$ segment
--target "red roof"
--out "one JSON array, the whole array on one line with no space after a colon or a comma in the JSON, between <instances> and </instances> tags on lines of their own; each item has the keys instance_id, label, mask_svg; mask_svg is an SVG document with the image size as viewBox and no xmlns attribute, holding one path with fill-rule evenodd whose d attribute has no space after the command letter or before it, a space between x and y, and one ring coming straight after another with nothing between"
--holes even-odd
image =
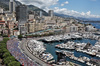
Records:
<instances>
[{"instance_id":1,"label":"red roof","mask_svg":"<svg viewBox=\"0 0 100 66\"><path fill-rule=\"evenodd\" d=\"M5 21L0 21L0 23L5 23Z\"/></svg>"}]
</instances>

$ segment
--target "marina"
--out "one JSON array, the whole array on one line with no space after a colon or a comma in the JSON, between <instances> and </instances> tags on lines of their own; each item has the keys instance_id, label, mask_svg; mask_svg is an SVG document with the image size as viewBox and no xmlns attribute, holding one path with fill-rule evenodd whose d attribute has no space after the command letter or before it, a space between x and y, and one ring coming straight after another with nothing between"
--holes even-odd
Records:
<instances>
[{"instance_id":1,"label":"marina","mask_svg":"<svg viewBox=\"0 0 100 66\"><path fill-rule=\"evenodd\" d=\"M93 46L89 43L77 43L68 41L67 43L63 44L56 45L55 47L61 49L67 49L74 50L88 54L94 56L100 57L99 47L100 48L99 42L95 42L97 43Z\"/></svg>"},{"instance_id":2,"label":"marina","mask_svg":"<svg viewBox=\"0 0 100 66\"><path fill-rule=\"evenodd\" d=\"M27 43L26 49L27 48L28 49L30 53L41 59L42 61L47 62L48 62L48 61L53 59L53 56L49 53L46 52L45 54L44 51L46 50L42 42L34 40L29 40Z\"/></svg>"},{"instance_id":3,"label":"marina","mask_svg":"<svg viewBox=\"0 0 100 66\"><path fill-rule=\"evenodd\" d=\"M94 33L92 32L88 32L80 33L76 32L74 33L66 33L62 35L57 35L49 36L42 38L42 41L45 42L49 43L52 42L57 42L65 40L65 41L68 40L73 40L80 39L78 40L83 39L85 38L85 39L98 40L100 39L100 36L92 34Z\"/></svg>"},{"instance_id":4,"label":"marina","mask_svg":"<svg viewBox=\"0 0 100 66\"><path fill-rule=\"evenodd\" d=\"M52 36L44 37L42 41L47 42L57 42L65 40L76 39L82 39L82 36L79 35L79 33L66 33L68 34L60 35L56 35Z\"/></svg>"},{"instance_id":5,"label":"marina","mask_svg":"<svg viewBox=\"0 0 100 66\"><path fill-rule=\"evenodd\" d=\"M55 53L59 53L59 51L63 54L65 54L66 58L65 57L66 61L74 63L82 66L93 65L95 66L95 63L92 64L91 59L94 59L99 60L100 58L100 52L99 47L100 49L100 43L99 45L100 41L99 40L100 36L96 35L94 35L94 34L90 32L85 32L87 33L78 33L72 34L74 33L61 35L48 36L35 40L30 38L29 40L28 38L28 41L26 45L26 47L30 53L34 55L34 56L38 58L42 61L48 64L52 64L53 65L58 64L63 65L61 64L66 64L66 62L62 63L64 62L57 62L57 54ZM41 40L41 39L45 39L46 41Z\"/></svg>"},{"instance_id":6,"label":"marina","mask_svg":"<svg viewBox=\"0 0 100 66\"><path fill-rule=\"evenodd\" d=\"M66 65L72 66L70 65L77 66L87 66L87 65L91 66L95 66L99 65L100 57L100 36L93 34L95 33L89 32L81 33L75 32L77 33L70 33L59 35L46 36L41 38L37 37L38 38L30 38L26 39L21 43L26 45L24 45L24 50L28 52L31 56L29 56L29 58L33 58L34 59L35 57L36 61L40 61L39 62L35 62L38 63L40 65L49 65L47 66L52 65L56 66L58 65L65 66L63 65L67 66ZM65 55L64 57L64 61L62 58L61 61L63 62L58 62L59 57L59 53L62 53L60 54ZM27 56L29 55L26 52L25 54L23 50L22 52ZM42 64L43 63L45 64Z\"/></svg>"},{"instance_id":7,"label":"marina","mask_svg":"<svg viewBox=\"0 0 100 66\"><path fill-rule=\"evenodd\" d=\"M57 48L63 49L67 49L74 50L75 48L75 42L70 42L69 40L69 42L61 44L54 46Z\"/></svg>"},{"instance_id":8,"label":"marina","mask_svg":"<svg viewBox=\"0 0 100 66\"><path fill-rule=\"evenodd\" d=\"M60 53L65 54L65 56L70 58L71 59L78 61L82 63L89 62L91 60L89 58L85 57L75 57L73 53L74 52L64 51L60 50L62 51L56 51L56 53Z\"/></svg>"},{"instance_id":9,"label":"marina","mask_svg":"<svg viewBox=\"0 0 100 66\"><path fill-rule=\"evenodd\" d=\"M100 66L100 8L97 6L100 6L100 1L98 0L73 0L73 3L72 0L25 0L27 1L21 0L0 0L0 66Z\"/></svg>"},{"instance_id":10,"label":"marina","mask_svg":"<svg viewBox=\"0 0 100 66\"><path fill-rule=\"evenodd\" d=\"M71 52L75 52L73 53L75 57L79 57L82 56L82 57L86 57L89 58L90 60L91 58L98 59L99 60L100 58L97 57L96 56L92 56L93 55L87 54L82 52L80 52L76 50L71 50L72 48L68 49L68 46L67 49L65 49L63 48L63 49L60 49L55 47L56 46L60 44L64 44L65 42L69 42L70 43L71 42L71 43L77 43L77 42L82 44L83 43L83 45L86 45L87 43L91 43L93 45L93 48L97 43L96 42L97 42L97 40L93 40L93 39L85 39L85 38L80 40L79 39L76 39L76 40L67 40L66 41L64 40L64 41L60 41L60 42L46 43L44 42L45 45L46 45L46 51L45 52L50 52L54 57L55 60L57 60L57 56L55 52L56 50L60 51L60 50L65 50L66 51L66 50ZM88 64L84 63L82 61L80 62L80 60L77 61L75 61L75 58L73 60L72 57L68 57L66 58L67 61L70 61L78 64L83 66L86 66ZM71 41L69 42L69 41ZM72 44L73 45L73 44ZM78 44L77 44L78 45ZM52 48L52 49L51 49Z\"/></svg>"}]
</instances>

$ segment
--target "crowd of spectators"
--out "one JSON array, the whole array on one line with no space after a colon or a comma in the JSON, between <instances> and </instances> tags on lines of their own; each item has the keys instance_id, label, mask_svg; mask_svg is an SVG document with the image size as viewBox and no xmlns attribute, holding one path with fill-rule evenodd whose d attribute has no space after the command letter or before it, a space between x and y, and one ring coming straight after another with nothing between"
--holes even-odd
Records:
<instances>
[{"instance_id":1,"label":"crowd of spectators","mask_svg":"<svg viewBox=\"0 0 100 66\"><path fill-rule=\"evenodd\" d=\"M39 66L36 62L30 59L25 55L22 53L18 47L19 45L17 44L19 44L18 40L14 39L13 40L9 40L7 43L7 48L9 51L16 59L17 60L21 63L22 66Z\"/></svg>"}]
</instances>

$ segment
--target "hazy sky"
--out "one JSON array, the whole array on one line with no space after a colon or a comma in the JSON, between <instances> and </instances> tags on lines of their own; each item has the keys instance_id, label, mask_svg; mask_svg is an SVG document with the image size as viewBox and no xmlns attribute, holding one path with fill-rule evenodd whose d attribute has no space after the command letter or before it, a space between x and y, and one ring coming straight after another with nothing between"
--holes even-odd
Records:
<instances>
[{"instance_id":1,"label":"hazy sky","mask_svg":"<svg viewBox=\"0 0 100 66\"><path fill-rule=\"evenodd\" d=\"M46 11L48 11L50 9L54 10L57 14L58 13L72 16L79 17L94 18L95 17L96 18L100 18L100 0L17 0L25 4L29 4L27 5L31 4L43 9Z\"/></svg>"}]
</instances>

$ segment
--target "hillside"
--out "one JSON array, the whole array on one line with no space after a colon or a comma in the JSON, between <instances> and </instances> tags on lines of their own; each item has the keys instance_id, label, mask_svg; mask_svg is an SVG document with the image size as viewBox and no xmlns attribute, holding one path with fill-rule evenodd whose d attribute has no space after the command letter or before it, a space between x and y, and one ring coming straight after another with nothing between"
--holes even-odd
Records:
<instances>
[{"instance_id":1,"label":"hillside","mask_svg":"<svg viewBox=\"0 0 100 66\"><path fill-rule=\"evenodd\" d=\"M4 8L4 10L9 10L9 0L0 0L0 7ZM16 6L21 5L21 3L17 1L14 2L16 2Z\"/></svg>"},{"instance_id":2,"label":"hillside","mask_svg":"<svg viewBox=\"0 0 100 66\"><path fill-rule=\"evenodd\" d=\"M43 15L48 16L48 13L41 9L33 5L28 5L28 9L31 10L38 12L36 11L42 11L43 13Z\"/></svg>"},{"instance_id":3,"label":"hillside","mask_svg":"<svg viewBox=\"0 0 100 66\"><path fill-rule=\"evenodd\" d=\"M41 9L33 5L27 5L29 10L30 12L30 10L37 11L42 11L43 13L43 15L47 16L48 14L48 13ZM5 11L6 10L9 10L9 0L0 0L0 7L3 7ZM14 1L16 2L16 6L20 5L22 4L18 1Z\"/></svg>"},{"instance_id":4,"label":"hillside","mask_svg":"<svg viewBox=\"0 0 100 66\"><path fill-rule=\"evenodd\" d=\"M0 3L0 7L4 8L4 10L8 10L9 8L7 5L1 2Z\"/></svg>"}]
</instances>

